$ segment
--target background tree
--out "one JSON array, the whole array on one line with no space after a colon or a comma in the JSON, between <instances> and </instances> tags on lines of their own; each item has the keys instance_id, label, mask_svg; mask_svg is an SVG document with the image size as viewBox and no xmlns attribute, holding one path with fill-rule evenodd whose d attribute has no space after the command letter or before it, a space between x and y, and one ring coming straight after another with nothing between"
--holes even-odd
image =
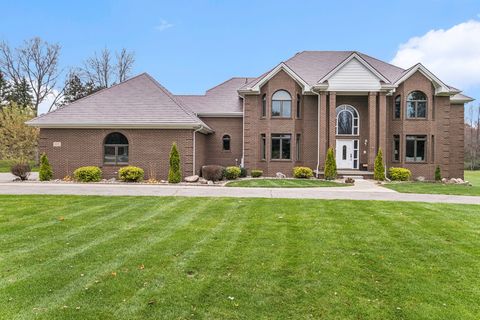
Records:
<instances>
[{"instance_id":1,"label":"background tree","mask_svg":"<svg viewBox=\"0 0 480 320\"><path fill-rule=\"evenodd\" d=\"M100 89L90 82L86 83L83 82L79 74L75 71L71 71L68 76L65 85L63 92L63 100L57 104L61 106L68 104L74 101L84 97L97 91Z\"/></svg>"},{"instance_id":2,"label":"background tree","mask_svg":"<svg viewBox=\"0 0 480 320\"><path fill-rule=\"evenodd\" d=\"M22 78L20 81L13 84L10 89L7 96L8 101L14 102L20 107L27 108L31 108L33 104L33 97L31 93L31 89L30 86L25 78Z\"/></svg>"},{"instance_id":3,"label":"background tree","mask_svg":"<svg viewBox=\"0 0 480 320\"><path fill-rule=\"evenodd\" d=\"M133 52L128 52L124 47L119 53L115 52L115 59L113 58L109 49L104 48L99 54L95 52L93 56L89 58L85 61L82 69L86 82L90 82L99 88L107 88L116 83L120 83L126 80L130 75L135 60Z\"/></svg>"},{"instance_id":4,"label":"background tree","mask_svg":"<svg viewBox=\"0 0 480 320\"><path fill-rule=\"evenodd\" d=\"M0 42L0 69L13 83L17 85L25 79L30 87L33 98L33 112L38 115L38 106L48 96L54 94L56 97L50 106L54 106L60 95L55 94L55 89L60 72L58 68L59 59L61 48L58 44L52 44L45 41L38 37L36 37L24 42L22 46L12 50L6 42Z\"/></svg>"},{"instance_id":5,"label":"background tree","mask_svg":"<svg viewBox=\"0 0 480 320\"><path fill-rule=\"evenodd\" d=\"M10 89L10 85L3 73L0 70L0 107L3 105L7 104L8 100L9 91Z\"/></svg>"},{"instance_id":6,"label":"background tree","mask_svg":"<svg viewBox=\"0 0 480 320\"><path fill-rule=\"evenodd\" d=\"M0 159L9 160L16 160L20 159L27 160L34 160L36 151L38 138L38 129L26 125L25 122L31 119L36 115L32 108L19 106L14 102L10 102L8 105L3 107L0 111Z\"/></svg>"},{"instance_id":7,"label":"background tree","mask_svg":"<svg viewBox=\"0 0 480 320\"><path fill-rule=\"evenodd\" d=\"M480 165L480 125L480 105L476 106L470 105L468 112L466 115L465 128L464 132L465 136L465 166L471 170L479 169Z\"/></svg>"}]
</instances>

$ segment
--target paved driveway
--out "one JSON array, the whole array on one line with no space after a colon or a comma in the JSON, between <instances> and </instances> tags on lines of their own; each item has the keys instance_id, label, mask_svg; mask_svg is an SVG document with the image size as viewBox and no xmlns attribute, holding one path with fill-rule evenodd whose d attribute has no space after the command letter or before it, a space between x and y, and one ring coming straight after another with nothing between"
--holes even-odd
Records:
<instances>
[{"instance_id":1,"label":"paved driveway","mask_svg":"<svg viewBox=\"0 0 480 320\"><path fill-rule=\"evenodd\" d=\"M403 194L384 188L376 186L371 182L366 182L361 187L362 181L355 187L313 188L244 188L213 186L182 186L160 185L112 184L50 184L22 182L23 183L0 183L0 194L40 194L63 195L90 195L119 196L123 195L134 196L176 196L199 197L244 197L277 198L316 199L375 200L398 201L411 201L437 203L480 204L480 197L420 194Z\"/></svg>"}]
</instances>

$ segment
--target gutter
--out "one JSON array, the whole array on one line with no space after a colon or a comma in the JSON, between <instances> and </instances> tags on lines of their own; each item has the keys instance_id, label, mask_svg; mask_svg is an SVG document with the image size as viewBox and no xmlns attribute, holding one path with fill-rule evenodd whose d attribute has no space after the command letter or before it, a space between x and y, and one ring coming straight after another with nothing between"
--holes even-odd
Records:
<instances>
[{"instance_id":1,"label":"gutter","mask_svg":"<svg viewBox=\"0 0 480 320\"><path fill-rule=\"evenodd\" d=\"M321 106L320 101L321 101L320 97L320 93L318 93L312 90L317 96L318 97L317 110L317 156L316 175L317 180L319 176L320 156L320 108Z\"/></svg>"},{"instance_id":2,"label":"gutter","mask_svg":"<svg viewBox=\"0 0 480 320\"><path fill-rule=\"evenodd\" d=\"M240 166L243 168L244 168L244 164L245 144L245 97L244 95L242 102L242 110L243 114L242 119L242 154Z\"/></svg>"}]
</instances>

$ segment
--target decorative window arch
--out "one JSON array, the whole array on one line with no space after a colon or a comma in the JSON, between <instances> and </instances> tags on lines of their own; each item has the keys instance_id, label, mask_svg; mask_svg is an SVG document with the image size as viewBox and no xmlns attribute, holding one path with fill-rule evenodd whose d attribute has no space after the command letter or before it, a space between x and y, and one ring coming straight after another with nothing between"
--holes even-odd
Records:
<instances>
[{"instance_id":1,"label":"decorative window arch","mask_svg":"<svg viewBox=\"0 0 480 320\"><path fill-rule=\"evenodd\" d=\"M114 132L107 135L104 140L104 164L119 165L128 164L129 158L129 143L127 138L122 133Z\"/></svg>"},{"instance_id":2,"label":"decorative window arch","mask_svg":"<svg viewBox=\"0 0 480 320\"><path fill-rule=\"evenodd\" d=\"M277 90L272 96L272 106L271 111L272 117L278 117L289 118L291 117L292 101L291 95L287 91L283 90Z\"/></svg>"},{"instance_id":3,"label":"decorative window arch","mask_svg":"<svg viewBox=\"0 0 480 320\"><path fill-rule=\"evenodd\" d=\"M427 116L427 98L426 94L421 91L412 91L407 97L407 118L426 118Z\"/></svg>"},{"instance_id":4,"label":"decorative window arch","mask_svg":"<svg viewBox=\"0 0 480 320\"><path fill-rule=\"evenodd\" d=\"M393 115L394 119L400 119L401 117L401 96L399 95L397 95L394 100L394 113Z\"/></svg>"},{"instance_id":5,"label":"decorative window arch","mask_svg":"<svg viewBox=\"0 0 480 320\"><path fill-rule=\"evenodd\" d=\"M336 108L337 119L336 122L336 135L359 135L359 115L357 110L353 106L349 105L341 105Z\"/></svg>"},{"instance_id":6,"label":"decorative window arch","mask_svg":"<svg viewBox=\"0 0 480 320\"><path fill-rule=\"evenodd\" d=\"M222 147L223 151L230 151L230 145L231 139L230 135L227 134L222 137Z\"/></svg>"}]
</instances>

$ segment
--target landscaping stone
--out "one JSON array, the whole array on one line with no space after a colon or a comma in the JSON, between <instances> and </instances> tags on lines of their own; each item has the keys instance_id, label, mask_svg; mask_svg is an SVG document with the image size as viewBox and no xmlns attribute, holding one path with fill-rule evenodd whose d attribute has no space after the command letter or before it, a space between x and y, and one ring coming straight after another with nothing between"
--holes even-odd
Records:
<instances>
[{"instance_id":1,"label":"landscaping stone","mask_svg":"<svg viewBox=\"0 0 480 320\"><path fill-rule=\"evenodd\" d=\"M199 178L198 182L201 184L207 184L208 180L207 180L202 177L203 178Z\"/></svg>"},{"instance_id":2,"label":"landscaping stone","mask_svg":"<svg viewBox=\"0 0 480 320\"><path fill-rule=\"evenodd\" d=\"M208 180L207 183L208 185L212 185L215 183L211 180Z\"/></svg>"},{"instance_id":3,"label":"landscaping stone","mask_svg":"<svg viewBox=\"0 0 480 320\"><path fill-rule=\"evenodd\" d=\"M191 175L193 176L188 176L184 178L185 181L191 183L197 182L199 180L199 176L197 175Z\"/></svg>"},{"instance_id":4,"label":"landscaping stone","mask_svg":"<svg viewBox=\"0 0 480 320\"><path fill-rule=\"evenodd\" d=\"M285 179L286 177L286 175L280 172L277 172L276 175L277 178L281 179Z\"/></svg>"},{"instance_id":5,"label":"landscaping stone","mask_svg":"<svg viewBox=\"0 0 480 320\"><path fill-rule=\"evenodd\" d=\"M418 176L416 179L416 181L423 182L425 181L425 177L421 176Z\"/></svg>"}]
</instances>

